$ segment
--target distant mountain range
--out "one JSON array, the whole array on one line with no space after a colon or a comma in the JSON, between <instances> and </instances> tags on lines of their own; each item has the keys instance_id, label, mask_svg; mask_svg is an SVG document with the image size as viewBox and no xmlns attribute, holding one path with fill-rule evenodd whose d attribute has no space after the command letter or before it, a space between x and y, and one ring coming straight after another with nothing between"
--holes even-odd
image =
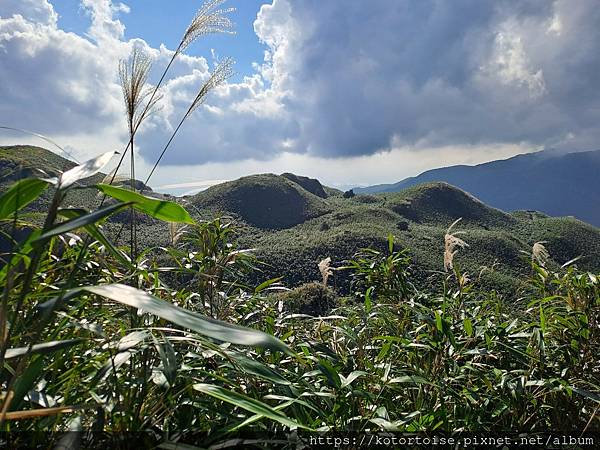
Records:
<instances>
[{"instance_id":1,"label":"distant mountain range","mask_svg":"<svg viewBox=\"0 0 600 450\"><path fill-rule=\"evenodd\" d=\"M367 194L393 192L397 192L412 186L428 182L446 182L472 194L488 205L507 211L524 210L533 210L540 211L552 216L572 216L600 227L600 150L571 153L567 153L547 150L539 152L519 155L505 160L499 160L473 166L460 165L430 170L415 177L408 178L394 184L384 184L363 188L355 188L353 192Z\"/></svg>"}]
</instances>

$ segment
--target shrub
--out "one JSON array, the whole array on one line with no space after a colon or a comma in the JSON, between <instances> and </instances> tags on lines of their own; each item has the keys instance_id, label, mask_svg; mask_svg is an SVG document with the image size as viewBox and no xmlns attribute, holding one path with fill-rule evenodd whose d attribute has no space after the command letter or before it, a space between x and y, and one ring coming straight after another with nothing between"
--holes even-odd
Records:
<instances>
[{"instance_id":1,"label":"shrub","mask_svg":"<svg viewBox=\"0 0 600 450\"><path fill-rule=\"evenodd\" d=\"M323 316L329 314L331 310L337 307L339 303L334 291L320 283L313 282L304 284L280 295L285 310L291 313L306 314L314 316Z\"/></svg>"}]
</instances>

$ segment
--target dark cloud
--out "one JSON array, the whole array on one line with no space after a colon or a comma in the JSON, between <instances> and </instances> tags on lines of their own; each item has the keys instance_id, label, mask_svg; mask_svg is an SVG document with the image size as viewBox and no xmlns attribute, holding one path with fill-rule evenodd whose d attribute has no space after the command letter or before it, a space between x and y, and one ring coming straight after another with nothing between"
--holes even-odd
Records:
<instances>
[{"instance_id":1,"label":"dark cloud","mask_svg":"<svg viewBox=\"0 0 600 450\"><path fill-rule=\"evenodd\" d=\"M598 82L600 9L595 1L512 1L458 0L453 2L429 0L381 0L370 2L337 2L276 0L271 10L265 9L257 28L279 58L273 65L285 81L281 84L292 94L285 99L286 108L296 116L301 126L296 149L321 155L340 156L368 154L397 145L428 146L463 144L528 142L534 145L583 145L599 137L593 126L600 119ZM286 31L279 30L268 20L281 20L282 11L287 11ZM276 32L278 38L270 42L266 34Z\"/></svg>"}]
</instances>

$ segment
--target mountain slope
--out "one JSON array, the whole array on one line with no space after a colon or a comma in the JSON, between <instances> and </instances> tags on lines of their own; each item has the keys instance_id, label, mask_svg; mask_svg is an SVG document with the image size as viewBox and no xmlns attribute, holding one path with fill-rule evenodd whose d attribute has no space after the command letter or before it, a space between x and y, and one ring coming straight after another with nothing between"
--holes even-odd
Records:
<instances>
[{"instance_id":1,"label":"mountain slope","mask_svg":"<svg viewBox=\"0 0 600 450\"><path fill-rule=\"evenodd\" d=\"M600 203L598 199L600 195L600 150L594 151L565 154L549 151L520 155L504 160L494 161L474 166L455 166L431 170L391 185L382 185L355 189L355 193L396 192L418 184L437 181L442 181L458 187L472 194L488 205L507 211L524 210L537 210L553 216L572 216L600 227Z\"/></svg>"},{"instance_id":2,"label":"mountain slope","mask_svg":"<svg viewBox=\"0 0 600 450\"><path fill-rule=\"evenodd\" d=\"M600 229L571 217L558 218L531 211L519 211L510 214L489 206L463 190L442 182L424 183L401 191L344 198L343 193L323 186L316 180L289 174L282 176L267 174L251 176L214 186L194 196L173 199L182 202L196 218L207 219L225 215L232 217L237 224L237 239L243 248L255 248L264 270L249 281L259 283L267 279L283 276L283 282L290 286L321 279L317 265L323 258L332 257L334 267L339 267L361 248L371 247L386 251L388 234L392 234L398 247L408 248L413 259L414 279L423 286L439 286L443 277L444 234L448 226L458 218L463 218L456 228L465 232L461 236L470 246L460 250L455 259L460 268L492 289L497 289L514 298L524 275L531 273L526 254L536 241L545 241L554 267L582 254L577 264L585 270L600 270ZM72 167L73 163L49 152L23 147L8 151L0 147L0 168L42 168L48 172ZM144 248L169 245L168 224L140 217L138 233ZM120 232L130 213L125 211L114 216L104 226L106 233L120 245L128 245L128 235ZM94 189L78 189L72 191L77 197L67 201L90 209L98 206L99 199ZM331 281L337 286L346 286L347 271L335 271ZM47 208L49 198L37 200L33 213L41 216ZM0 192L14 182L13 177L0 178ZM326 199L306 189L319 193L326 192ZM100 181L103 176L99 175L90 182Z\"/></svg>"},{"instance_id":3,"label":"mountain slope","mask_svg":"<svg viewBox=\"0 0 600 450\"><path fill-rule=\"evenodd\" d=\"M233 214L248 224L259 228L270 229L278 229L289 228L331 211L324 199L305 189L299 184L290 180L289 176L279 176L272 174L262 174L245 177L214 186L192 197L190 201L196 208L209 210L217 214L226 213Z\"/></svg>"}]
</instances>

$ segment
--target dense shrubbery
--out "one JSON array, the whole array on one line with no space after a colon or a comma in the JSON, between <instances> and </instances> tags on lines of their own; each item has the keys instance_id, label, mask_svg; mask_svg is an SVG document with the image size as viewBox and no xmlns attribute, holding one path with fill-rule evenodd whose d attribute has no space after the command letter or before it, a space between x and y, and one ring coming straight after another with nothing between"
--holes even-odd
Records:
<instances>
[{"instance_id":1,"label":"dense shrubbery","mask_svg":"<svg viewBox=\"0 0 600 450\"><path fill-rule=\"evenodd\" d=\"M600 430L600 392L599 333L600 291L597 275L576 270L577 261L555 270L548 268L544 246L537 246L531 259L531 276L516 303L507 304L495 292L479 288L476 279L456 268L438 275L439 289L421 293L411 284L410 251L397 248L390 236L387 250L363 250L343 269L352 275L352 295L340 305L330 289L315 283L281 294L270 293L279 287L275 278L252 290L237 282L257 262L231 243L231 227L222 221L195 224L179 205L147 199L120 188L100 189L158 220L188 224L172 229L172 247L142 251L136 261L130 261L125 250L114 247L102 234L101 221L127 204L121 202L99 211L62 210L59 204L70 187L59 185L44 225L14 247L0 274L4 286L1 318L2 336L3 430L147 430L158 440L193 441L201 437L217 443L242 430L273 432L277 429L444 431ZM1 198L0 218L14 224L20 209L47 188L45 182L23 180Z\"/></svg>"},{"instance_id":2,"label":"dense shrubbery","mask_svg":"<svg viewBox=\"0 0 600 450\"><path fill-rule=\"evenodd\" d=\"M335 307L339 306L339 302L335 294L332 289L320 283L315 282L305 284L279 295L279 300L283 302L283 308L292 313L301 314L305 314L313 316L325 316L331 312Z\"/></svg>"}]
</instances>

